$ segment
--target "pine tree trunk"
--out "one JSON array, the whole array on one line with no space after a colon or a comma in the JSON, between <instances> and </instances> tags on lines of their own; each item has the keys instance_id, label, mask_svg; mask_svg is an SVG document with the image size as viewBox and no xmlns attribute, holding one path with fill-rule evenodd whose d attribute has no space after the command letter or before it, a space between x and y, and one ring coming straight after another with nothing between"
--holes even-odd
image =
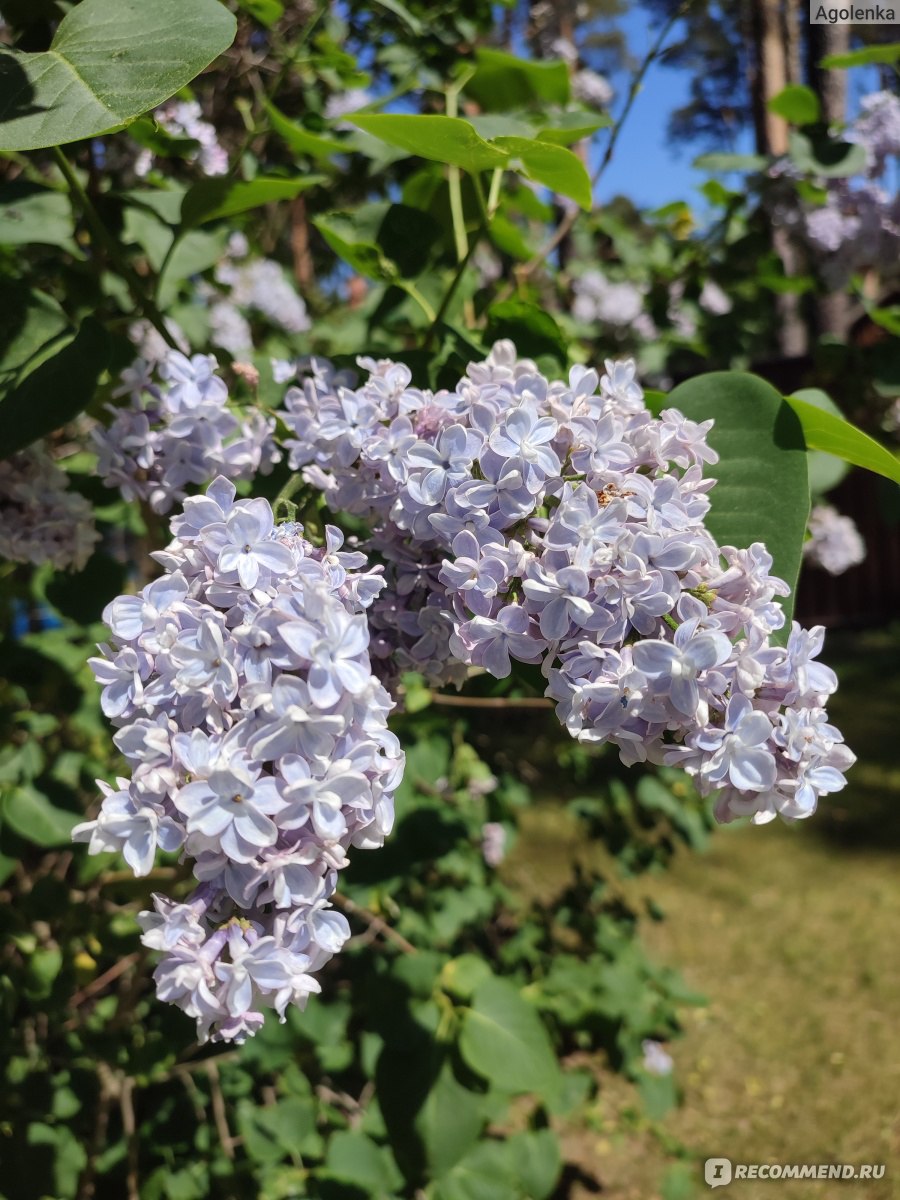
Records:
<instances>
[{"instance_id":1,"label":"pine tree trunk","mask_svg":"<svg viewBox=\"0 0 900 1200\"><path fill-rule=\"evenodd\" d=\"M846 119L847 91L847 72L843 70L823 68L818 65L826 55L847 53L850 46L850 25L811 25L807 27L807 50L808 82L819 97L823 121L830 125L843 124ZM815 306L815 323L817 332L845 338L851 322L851 300L844 292L833 292L818 297Z\"/></svg>"},{"instance_id":2,"label":"pine tree trunk","mask_svg":"<svg viewBox=\"0 0 900 1200\"><path fill-rule=\"evenodd\" d=\"M752 21L755 69L752 81L752 101L756 134L757 151L762 154L776 156L786 154L788 147L788 126L785 120L768 109L768 101L787 85L790 53L785 24L786 15L779 0L752 0ZM778 342L781 355L787 358L804 356L808 350L808 331L802 314L800 297L794 294L777 294L775 302L778 319ZM773 232L773 247L781 260L787 277L797 274L799 265L797 251L786 230L777 227Z\"/></svg>"}]
</instances>

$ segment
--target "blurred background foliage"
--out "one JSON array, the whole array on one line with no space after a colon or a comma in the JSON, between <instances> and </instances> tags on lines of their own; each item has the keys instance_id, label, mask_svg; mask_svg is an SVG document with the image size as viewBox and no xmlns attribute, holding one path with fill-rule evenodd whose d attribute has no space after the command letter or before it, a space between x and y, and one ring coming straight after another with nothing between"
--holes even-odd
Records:
<instances>
[{"instance_id":1,"label":"blurred background foliage","mask_svg":"<svg viewBox=\"0 0 900 1200\"><path fill-rule=\"evenodd\" d=\"M855 420L895 453L900 419L897 150L880 154L848 78L864 77L869 93L895 94L900 53L878 27L810 28L795 0L486 3L481 0L238 0L236 37L204 75L192 70L154 109L111 136L75 134L65 152L6 150L0 157L0 429L8 451L44 435L73 486L93 505L102 541L76 574L9 562L2 569L0 878L3 973L0 1193L8 1200L426 1197L430 1200L538 1200L596 1195L682 1200L701 1193L699 1163L710 1152L755 1159L897 1161L896 982L889 952L899 899L893 880L897 634L884 624L900 599L896 488L865 485L832 460L810 464L815 501L831 491L864 529L869 557L834 582L811 560L800 589L802 615L846 627L835 642L843 681L833 714L861 758L849 790L807 829L711 832L710 814L678 772L621 768L611 754L586 752L555 726L524 673L504 692L473 686L457 704L409 676L397 729L409 753L394 836L381 853L353 861L341 891L355 939L324 973L322 997L240 1049L197 1048L184 1016L155 1002L135 918L155 880L183 881L174 857L137 881L112 854L89 859L67 843L70 828L96 801L95 781L120 770L85 659L103 635L103 604L144 577L147 552L164 541L158 517L100 484L86 435L111 400L117 371L170 339L218 354L240 398L275 405L270 361L314 353L348 364L361 352L407 361L421 384L442 385L500 336L555 375L573 363L633 354L645 384L661 391L706 369L747 369ZM652 72L689 81L687 102L662 114L707 175L695 196L646 207L623 192L593 204L613 159L630 157L640 181L657 172L626 122ZM69 2L0 0L0 38L28 52L46 51ZM389 119L415 113L466 118L479 141L408 144ZM512 167L486 198L478 174L499 155ZM632 46L634 28L654 29L650 54ZM283 468L261 484L273 497L286 479ZM864 1194L895 1195L889 1178Z\"/></svg>"}]
</instances>

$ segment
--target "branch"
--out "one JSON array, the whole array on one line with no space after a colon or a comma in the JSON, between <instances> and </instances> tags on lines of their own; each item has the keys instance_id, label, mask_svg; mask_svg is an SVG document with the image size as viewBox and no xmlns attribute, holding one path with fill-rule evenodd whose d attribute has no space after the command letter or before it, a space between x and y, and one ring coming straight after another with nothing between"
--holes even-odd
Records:
<instances>
[{"instance_id":1,"label":"branch","mask_svg":"<svg viewBox=\"0 0 900 1200\"><path fill-rule=\"evenodd\" d=\"M368 925L373 934L381 936L397 945L405 954L418 954L417 948L382 919L375 914L364 908L342 894L335 892L332 897L334 904L350 915L357 917Z\"/></svg>"},{"instance_id":2,"label":"branch","mask_svg":"<svg viewBox=\"0 0 900 1200\"><path fill-rule=\"evenodd\" d=\"M543 709L553 706L551 700L541 697L478 697L438 693L431 696L432 703L439 705L478 708Z\"/></svg>"}]
</instances>

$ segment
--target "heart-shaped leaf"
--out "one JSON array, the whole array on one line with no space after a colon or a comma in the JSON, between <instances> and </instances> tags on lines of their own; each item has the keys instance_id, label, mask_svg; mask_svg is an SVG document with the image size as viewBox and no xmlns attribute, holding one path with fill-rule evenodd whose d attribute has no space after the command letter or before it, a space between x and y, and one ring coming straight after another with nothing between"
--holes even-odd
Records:
<instances>
[{"instance_id":1,"label":"heart-shaped leaf","mask_svg":"<svg viewBox=\"0 0 900 1200\"><path fill-rule=\"evenodd\" d=\"M217 0L99 0L83 0L61 20L48 52L31 53L0 47L0 150L29 150L72 142L115 130L158 105L186 85L232 43L236 29L235 17Z\"/></svg>"}]
</instances>

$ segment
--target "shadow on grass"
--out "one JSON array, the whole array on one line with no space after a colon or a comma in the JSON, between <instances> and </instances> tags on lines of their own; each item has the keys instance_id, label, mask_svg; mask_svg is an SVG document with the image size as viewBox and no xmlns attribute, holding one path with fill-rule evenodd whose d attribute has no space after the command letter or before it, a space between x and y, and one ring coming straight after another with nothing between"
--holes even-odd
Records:
<instances>
[{"instance_id":1,"label":"shadow on grass","mask_svg":"<svg viewBox=\"0 0 900 1200\"><path fill-rule=\"evenodd\" d=\"M833 798L825 799L812 823L817 834L848 848L869 846L884 849L900 849L900 624L888 629L848 633L836 632L827 636L822 659L837 671L841 685L829 705L829 716L859 759L848 775L848 787Z\"/></svg>"}]
</instances>

